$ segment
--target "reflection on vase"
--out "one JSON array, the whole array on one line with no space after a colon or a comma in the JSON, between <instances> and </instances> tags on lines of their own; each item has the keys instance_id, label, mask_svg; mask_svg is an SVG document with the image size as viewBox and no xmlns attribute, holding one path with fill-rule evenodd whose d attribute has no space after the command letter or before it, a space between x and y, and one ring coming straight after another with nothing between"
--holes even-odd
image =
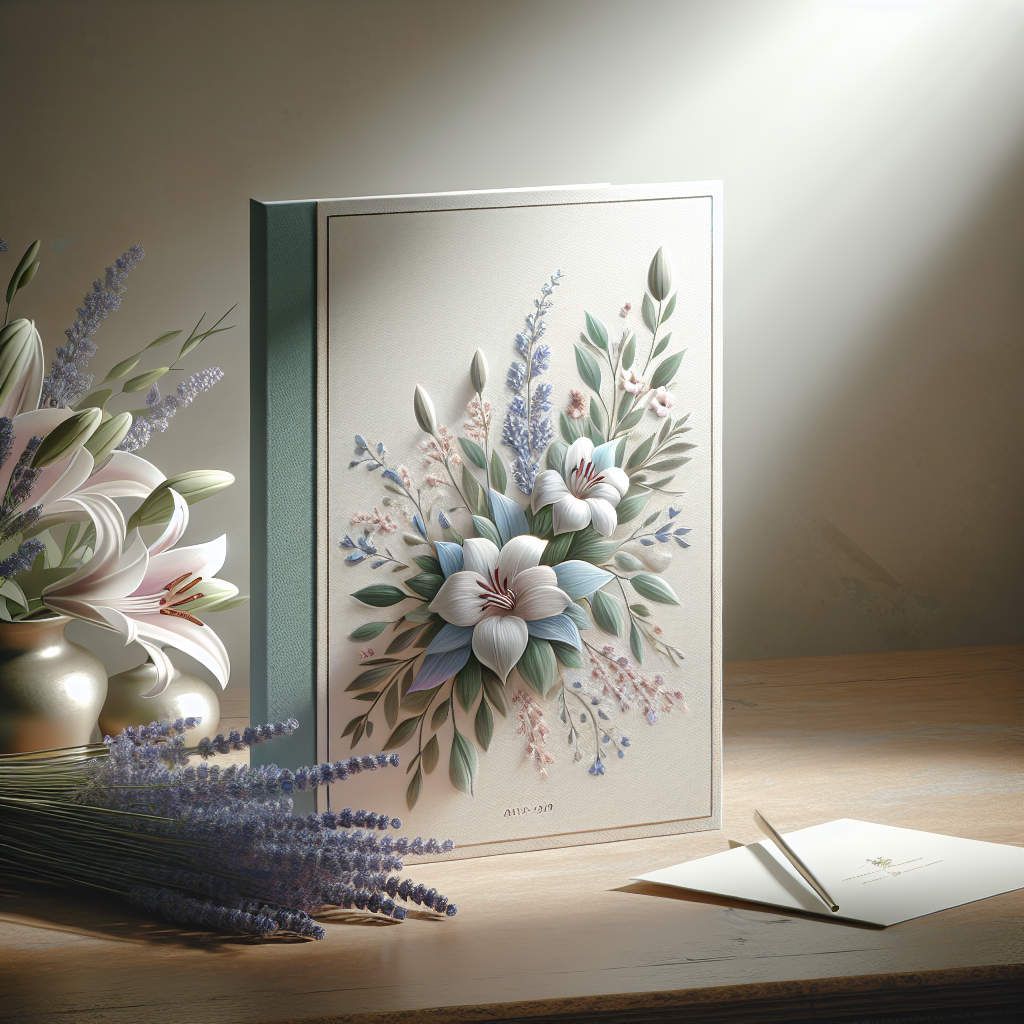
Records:
<instances>
[{"instance_id":1,"label":"reflection on vase","mask_svg":"<svg viewBox=\"0 0 1024 1024\"><path fill-rule=\"evenodd\" d=\"M115 735L128 726L145 725L155 720L197 717L202 719L201 725L189 733L190 744L204 737L212 737L217 734L220 717L219 697L215 689L198 676L176 667L169 685L163 693L153 697L142 696L153 688L156 678L156 667L148 659L145 663L110 677L106 700L99 714L100 731L105 735Z\"/></svg>"},{"instance_id":2,"label":"reflection on vase","mask_svg":"<svg viewBox=\"0 0 1024 1024\"><path fill-rule=\"evenodd\" d=\"M0 754L87 744L107 692L106 671L101 661L87 649L64 637L64 628L72 619L61 616L26 621L0 622Z\"/></svg>"}]
</instances>

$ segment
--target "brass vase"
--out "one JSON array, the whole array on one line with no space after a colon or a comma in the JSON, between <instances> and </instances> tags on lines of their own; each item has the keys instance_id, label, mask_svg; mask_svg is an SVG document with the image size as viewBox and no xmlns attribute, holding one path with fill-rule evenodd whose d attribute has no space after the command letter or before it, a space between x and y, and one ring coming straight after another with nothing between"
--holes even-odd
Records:
<instances>
[{"instance_id":1,"label":"brass vase","mask_svg":"<svg viewBox=\"0 0 1024 1024\"><path fill-rule=\"evenodd\" d=\"M0 622L0 753L26 752L88 743L107 692L107 677L103 663L87 649L67 639L63 629L72 620L64 615L27 621Z\"/></svg>"},{"instance_id":2,"label":"brass vase","mask_svg":"<svg viewBox=\"0 0 1024 1024\"><path fill-rule=\"evenodd\" d=\"M212 737L217 734L220 717L220 705L217 691L200 677L176 667L165 692L153 697L142 696L153 688L156 678L156 667L148 658L145 663L110 677L108 683L107 697L99 714L99 730L105 735L115 735L128 726L146 725L155 720L197 717L202 719L201 725L189 733L189 741L193 743L204 737Z\"/></svg>"}]
</instances>

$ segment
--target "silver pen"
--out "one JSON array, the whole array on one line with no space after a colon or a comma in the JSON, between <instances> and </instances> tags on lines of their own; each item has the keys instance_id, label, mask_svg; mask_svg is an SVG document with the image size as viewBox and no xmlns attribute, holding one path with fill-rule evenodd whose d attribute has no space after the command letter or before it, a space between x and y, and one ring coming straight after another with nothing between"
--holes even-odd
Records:
<instances>
[{"instance_id":1,"label":"silver pen","mask_svg":"<svg viewBox=\"0 0 1024 1024\"><path fill-rule=\"evenodd\" d=\"M790 862L815 893L829 908L832 913L838 913L839 907L814 875L776 829L763 817L759 811L755 810L754 819L760 830L772 840L780 851Z\"/></svg>"}]
</instances>

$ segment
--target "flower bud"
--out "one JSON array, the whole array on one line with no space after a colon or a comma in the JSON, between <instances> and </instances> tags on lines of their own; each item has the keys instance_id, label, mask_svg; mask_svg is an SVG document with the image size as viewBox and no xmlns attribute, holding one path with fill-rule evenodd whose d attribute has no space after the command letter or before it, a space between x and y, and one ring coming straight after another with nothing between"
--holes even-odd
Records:
<instances>
[{"instance_id":1,"label":"flower bud","mask_svg":"<svg viewBox=\"0 0 1024 1024\"><path fill-rule=\"evenodd\" d=\"M488 367L486 357L483 351L478 348L475 353L471 364L470 373L471 381L475 391L480 394L483 393L487 378L488 372Z\"/></svg>"},{"instance_id":2,"label":"flower bud","mask_svg":"<svg viewBox=\"0 0 1024 1024\"><path fill-rule=\"evenodd\" d=\"M89 440L100 424L103 414L99 408L89 408L73 414L53 428L43 439L32 460L31 467L35 469L43 468L71 455L83 447Z\"/></svg>"},{"instance_id":3,"label":"flower bud","mask_svg":"<svg viewBox=\"0 0 1024 1024\"><path fill-rule=\"evenodd\" d=\"M233 607L245 601L244 597L239 601L232 600L239 595L238 587L227 581L215 578L202 580L194 591L203 595L195 600L188 603L186 609L189 613L194 614L201 612L206 613L223 610L227 610L223 605Z\"/></svg>"},{"instance_id":4,"label":"flower bud","mask_svg":"<svg viewBox=\"0 0 1024 1024\"><path fill-rule=\"evenodd\" d=\"M433 436L437 436L437 422L434 406L428 394L420 385L416 385L414 396L414 411L417 422L423 431Z\"/></svg>"},{"instance_id":5,"label":"flower bud","mask_svg":"<svg viewBox=\"0 0 1024 1024\"><path fill-rule=\"evenodd\" d=\"M124 439L131 427L133 420L131 413L125 411L117 416L113 416L101 423L85 445L86 449L92 454L96 465L100 464Z\"/></svg>"},{"instance_id":6,"label":"flower bud","mask_svg":"<svg viewBox=\"0 0 1024 1024\"><path fill-rule=\"evenodd\" d=\"M12 417L21 412L34 410L38 407L42 383L44 358L41 340L33 322L20 317L4 327L0 333L0 415Z\"/></svg>"},{"instance_id":7,"label":"flower bud","mask_svg":"<svg viewBox=\"0 0 1024 1024\"><path fill-rule=\"evenodd\" d=\"M28 282L31 278L23 282L23 278L33 265L40 246L40 240L36 240L30 246L21 259L10 280L6 295L6 302L10 304L16 292ZM34 269L30 274L34 276Z\"/></svg>"},{"instance_id":8,"label":"flower bud","mask_svg":"<svg viewBox=\"0 0 1024 1024\"><path fill-rule=\"evenodd\" d=\"M671 290L672 284L671 266L664 252L663 248L659 248L650 265L648 276L648 288L652 297L657 301L664 301L668 296Z\"/></svg>"},{"instance_id":9,"label":"flower bud","mask_svg":"<svg viewBox=\"0 0 1024 1024\"><path fill-rule=\"evenodd\" d=\"M173 497L169 492L173 489L190 505L215 494L234 483L234 476L227 472L208 470L197 470L188 472L166 479L155 488L129 520L128 530L141 526L159 525L167 522L173 512L174 506Z\"/></svg>"}]
</instances>

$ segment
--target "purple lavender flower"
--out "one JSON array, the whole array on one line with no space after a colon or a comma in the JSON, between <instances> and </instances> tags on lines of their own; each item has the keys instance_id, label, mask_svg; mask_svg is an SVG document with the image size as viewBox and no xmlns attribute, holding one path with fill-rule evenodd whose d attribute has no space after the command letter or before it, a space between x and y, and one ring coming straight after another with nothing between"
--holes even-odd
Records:
<instances>
[{"instance_id":1,"label":"purple lavender flower","mask_svg":"<svg viewBox=\"0 0 1024 1024\"><path fill-rule=\"evenodd\" d=\"M0 236L0 252L4 252L8 251L8 245L4 239Z\"/></svg>"},{"instance_id":2,"label":"purple lavender flower","mask_svg":"<svg viewBox=\"0 0 1024 1024\"><path fill-rule=\"evenodd\" d=\"M199 395L208 391L225 376L220 367L211 367L192 374L187 380L177 384L177 394L168 394L161 399L159 388L155 383L146 396L147 410L136 417L128 433L117 449L133 453L148 444L154 431L162 433L168 429L170 420L178 410L189 406Z\"/></svg>"},{"instance_id":3,"label":"purple lavender flower","mask_svg":"<svg viewBox=\"0 0 1024 1024\"><path fill-rule=\"evenodd\" d=\"M45 549L43 542L34 537L21 543L18 550L0 562L0 581L9 579L18 573L30 569L34 561Z\"/></svg>"},{"instance_id":4,"label":"purple lavender flower","mask_svg":"<svg viewBox=\"0 0 1024 1024\"><path fill-rule=\"evenodd\" d=\"M553 304L550 297L563 275L559 269L542 288L541 297L534 302L535 311L525 316L526 330L516 335L515 348L526 362L513 361L505 381L514 396L510 403L503 426L502 443L513 450L512 473L518 489L525 494L531 494L540 459L555 435L546 413L550 410L551 385L544 383L535 383L535 378L547 370L550 362L550 346L540 343L547 328L543 318Z\"/></svg>"},{"instance_id":5,"label":"purple lavender flower","mask_svg":"<svg viewBox=\"0 0 1024 1024\"><path fill-rule=\"evenodd\" d=\"M105 279L94 281L92 291L85 295L75 323L65 331L68 342L58 350L49 375L43 382L41 406L64 407L72 405L91 388L94 378L85 369L97 349L92 339L102 319L119 308L128 274L145 255L142 247L135 245L106 269Z\"/></svg>"}]
</instances>

